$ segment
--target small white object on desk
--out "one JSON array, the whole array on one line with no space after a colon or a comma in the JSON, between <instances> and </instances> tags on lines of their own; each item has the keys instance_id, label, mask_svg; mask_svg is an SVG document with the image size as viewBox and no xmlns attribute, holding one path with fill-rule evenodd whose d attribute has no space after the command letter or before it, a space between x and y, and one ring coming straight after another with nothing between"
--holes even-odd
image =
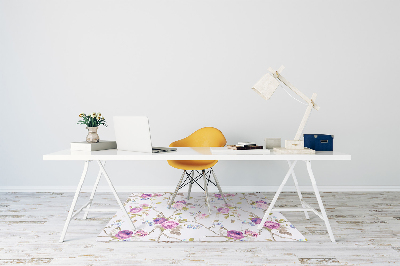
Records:
<instances>
[{"instance_id":1,"label":"small white object on desk","mask_svg":"<svg viewBox=\"0 0 400 266\"><path fill-rule=\"evenodd\" d=\"M99 142L95 143L89 143L85 141L83 142L71 142L71 150L74 151L97 151L102 150L115 149L117 148L117 144L116 141L114 141L100 140Z\"/></svg>"},{"instance_id":2,"label":"small white object on desk","mask_svg":"<svg viewBox=\"0 0 400 266\"><path fill-rule=\"evenodd\" d=\"M265 149L270 149L281 147L281 138L266 138L265 141Z\"/></svg>"},{"instance_id":3,"label":"small white object on desk","mask_svg":"<svg viewBox=\"0 0 400 266\"><path fill-rule=\"evenodd\" d=\"M247 154L252 155L257 155L270 154L270 150L264 149L256 149L240 150L230 149L226 147L211 147L210 149L212 154L227 154L225 155L232 154L238 154L243 155Z\"/></svg>"},{"instance_id":4,"label":"small white object on desk","mask_svg":"<svg viewBox=\"0 0 400 266\"><path fill-rule=\"evenodd\" d=\"M304 141L300 140L285 140L285 148L288 149L293 149L300 150L304 149Z\"/></svg>"}]
</instances>

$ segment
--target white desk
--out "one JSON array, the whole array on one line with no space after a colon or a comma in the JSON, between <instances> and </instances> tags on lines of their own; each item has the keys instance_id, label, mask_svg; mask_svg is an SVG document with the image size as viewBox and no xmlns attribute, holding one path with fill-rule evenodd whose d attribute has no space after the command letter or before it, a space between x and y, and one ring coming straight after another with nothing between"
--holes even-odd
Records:
<instances>
[{"instance_id":1,"label":"white desk","mask_svg":"<svg viewBox=\"0 0 400 266\"><path fill-rule=\"evenodd\" d=\"M311 161L352 160L350 155L337 152L318 152L314 155L297 155L289 154L285 155L281 154L251 155L223 154L212 154L210 148L204 147L199 148L177 148L177 152L161 153L146 153L112 150L94 151L90 152L65 150L49 154L43 156L43 160L76 160L85 161L83 172L71 205L70 210L61 235L60 242L63 242L70 222L72 218L82 211L85 211L84 217L85 220L89 211L117 211L108 209L96 209L90 208L101 176L104 175L121 209L131 223L133 228L135 227L118 196L105 169L105 162L111 160L125 161L154 160L233 160L266 161L288 161L289 169L284 178L258 227L260 231L269 214L273 211L303 211L309 220L308 211L313 212L324 221L329 235L332 242L336 242L335 241L315 180L311 167ZM308 172L321 212L321 214L303 200L294 171L294 168L298 161L305 161ZM76 203L86 175L90 161L96 161L100 168L97 178L90 197L90 200L78 210L74 212ZM282 190L290 176L293 178L295 184L302 208L290 208L292 209L273 208Z\"/></svg>"}]
</instances>

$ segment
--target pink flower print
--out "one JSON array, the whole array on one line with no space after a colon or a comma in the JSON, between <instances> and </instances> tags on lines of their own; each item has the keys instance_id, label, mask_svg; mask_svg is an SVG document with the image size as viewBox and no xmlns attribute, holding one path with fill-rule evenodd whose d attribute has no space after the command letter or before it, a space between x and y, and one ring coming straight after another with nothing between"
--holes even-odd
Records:
<instances>
[{"instance_id":1,"label":"pink flower print","mask_svg":"<svg viewBox=\"0 0 400 266\"><path fill-rule=\"evenodd\" d=\"M267 221L264 223L264 227L266 227L270 229L276 229L280 228L280 224L276 222L271 221Z\"/></svg>"},{"instance_id":2,"label":"pink flower print","mask_svg":"<svg viewBox=\"0 0 400 266\"><path fill-rule=\"evenodd\" d=\"M232 197L236 195L237 194L224 194L224 197Z\"/></svg>"},{"instance_id":3,"label":"pink flower print","mask_svg":"<svg viewBox=\"0 0 400 266\"><path fill-rule=\"evenodd\" d=\"M141 237L143 237L149 234L145 231L143 230L139 230L135 232L135 235Z\"/></svg>"},{"instance_id":4,"label":"pink flower print","mask_svg":"<svg viewBox=\"0 0 400 266\"><path fill-rule=\"evenodd\" d=\"M185 205L181 203L175 203L173 206L173 208L177 209L181 209L185 207Z\"/></svg>"},{"instance_id":5,"label":"pink flower print","mask_svg":"<svg viewBox=\"0 0 400 266\"><path fill-rule=\"evenodd\" d=\"M234 240L238 240L244 238L244 236L242 232L234 230L231 230L227 232L227 237L234 239Z\"/></svg>"},{"instance_id":6,"label":"pink flower print","mask_svg":"<svg viewBox=\"0 0 400 266\"><path fill-rule=\"evenodd\" d=\"M203 219L207 217L207 214L203 214L199 213L197 216L198 219Z\"/></svg>"},{"instance_id":7,"label":"pink flower print","mask_svg":"<svg viewBox=\"0 0 400 266\"><path fill-rule=\"evenodd\" d=\"M155 224L161 224L166 221L168 221L164 218L163 217L159 218L156 218L153 220Z\"/></svg>"},{"instance_id":8,"label":"pink flower print","mask_svg":"<svg viewBox=\"0 0 400 266\"><path fill-rule=\"evenodd\" d=\"M180 224L178 222L171 220L170 221L166 221L161 224L165 229L171 229L176 227Z\"/></svg>"},{"instance_id":9,"label":"pink flower print","mask_svg":"<svg viewBox=\"0 0 400 266\"><path fill-rule=\"evenodd\" d=\"M141 207L148 207L150 205L146 204L140 204Z\"/></svg>"},{"instance_id":10,"label":"pink flower print","mask_svg":"<svg viewBox=\"0 0 400 266\"><path fill-rule=\"evenodd\" d=\"M256 237L258 236L258 233L248 230L245 230L245 234L249 236Z\"/></svg>"},{"instance_id":11,"label":"pink flower print","mask_svg":"<svg viewBox=\"0 0 400 266\"><path fill-rule=\"evenodd\" d=\"M268 208L268 206L267 202L260 200L262 201L256 201L256 206L257 208L266 209Z\"/></svg>"},{"instance_id":12,"label":"pink flower print","mask_svg":"<svg viewBox=\"0 0 400 266\"><path fill-rule=\"evenodd\" d=\"M138 213L143 209L139 207L136 207L129 210L131 211L129 212L134 213Z\"/></svg>"},{"instance_id":13,"label":"pink flower print","mask_svg":"<svg viewBox=\"0 0 400 266\"><path fill-rule=\"evenodd\" d=\"M219 199L223 198L222 197L222 195L220 194L214 194L215 197Z\"/></svg>"},{"instance_id":14,"label":"pink flower print","mask_svg":"<svg viewBox=\"0 0 400 266\"><path fill-rule=\"evenodd\" d=\"M251 221L256 224L260 224L262 220L263 219L257 218L252 218Z\"/></svg>"},{"instance_id":15,"label":"pink flower print","mask_svg":"<svg viewBox=\"0 0 400 266\"><path fill-rule=\"evenodd\" d=\"M118 238L119 239L123 239L121 240L129 238L132 236L133 232L128 230L122 230L124 231L120 231L114 236Z\"/></svg>"},{"instance_id":16,"label":"pink flower print","mask_svg":"<svg viewBox=\"0 0 400 266\"><path fill-rule=\"evenodd\" d=\"M186 204L186 201L184 200L180 200L182 201L178 201L174 202L177 203Z\"/></svg>"},{"instance_id":17,"label":"pink flower print","mask_svg":"<svg viewBox=\"0 0 400 266\"><path fill-rule=\"evenodd\" d=\"M218 212L226 214L229 213L229 208L223 207L221 207L217 209Z\"/></svg>"},{"instance_id":18,"label":"pink flower print","mask_svg":"<svg viewBox=\"0 0 400 266\"><path fill-rule=\"evenodd\" d=\"M151 198L152 196L152 194L142 194L141 197L143 199Z\"/></svg>"},{"instance_id":19,"label":"pink flower print","mask_svg":"<svg viewBox=\"0 0 400 266\"><path fill-rule=\"evenodd\" d=\"M160 194L156 193L152 195L154 196L152 197L156 197L163 196L163 194Z\"/></svg>"}]
</instances>

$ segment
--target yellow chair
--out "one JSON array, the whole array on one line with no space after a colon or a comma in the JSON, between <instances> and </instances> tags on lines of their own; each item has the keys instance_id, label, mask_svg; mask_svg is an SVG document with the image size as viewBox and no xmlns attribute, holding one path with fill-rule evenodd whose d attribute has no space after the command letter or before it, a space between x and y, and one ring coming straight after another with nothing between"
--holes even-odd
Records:
<instances>
[{"instance_id":1,"label":"yellow chair","mask_svg":"<svg viewBox=\"0 0 400 266\"><path fill-rule=\"evenodd\" d=\"M169 209L170 208L176 197L178 190L184 186L189 185L187 200L189 200L192 186L195 183L199 185L205 192L206 196L206 202L210 214L210 209L208 193L208 184L211 183L218 187L218 189L223 199L226 203L225 199L217 178L212 168L218 161L216 160L168 160L168 164L177 169L183 170L183 173L180 179L173 195L168 205ZM170 144L170 147L224 147L226 143L226 139L220 130L212 127L204 127L191 134L191 135L183 139L174 142ZM203 176L204 188L197 182ZM195 177L194 174L195 170L198 174L201 170L201 174L199 174ZM211 174L213 174L215 184L211 179ZM186 179L184 180L185 175L186 175ZM210 168L210 170L205 170Z\"/></svg>"}]
</instances>

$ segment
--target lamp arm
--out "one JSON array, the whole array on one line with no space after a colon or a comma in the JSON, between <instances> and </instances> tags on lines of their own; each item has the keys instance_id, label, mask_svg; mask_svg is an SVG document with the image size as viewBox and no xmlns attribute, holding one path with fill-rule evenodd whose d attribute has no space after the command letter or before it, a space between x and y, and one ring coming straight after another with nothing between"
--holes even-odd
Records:
<instances>
[{"instance_id":1,"label":"lamp arm","mask_svg":"<svg viewBox=\"0 0 400 266\"><path fill-rule=\"evenodd\" d=\"M316 100L317 94L315 93L314 92L311 98L310 102L307 108L302 120L298 129L294 140L300 140L300 138L302 134L303 130L310 115L311 111L313 107L313 102Z\"/></svg>"},{"instance_id":2,"label":"lamp arm","mask_svg":"<svg viewBox=\"0 0 400 266\"><path fill-rule=\"evenodd\" d=\"M316 93L313 93L311 99L309 98L300 91L289 82L282 76L279 74L283 71L284 67L285 66L281 66L277 71L273 70L271 67L267 69L272 75L275 79L277 79L283 83L302 98L302 99L308 103L308 105L305 113L298 129L294 140L296 141L300 140L303 130L310 115L312 108L319 110L320 108L315 102L317 95Z\"/></svg>"},{"instance_id":3,"label":"lamp arm","mask_svg":"<svg viewBox=\"0 0 400 266\"><path fill-rule=\"evenodd\" d=\"M310 99L295 87L289 82L281 75L280 76L279 72L275 72L274 74L273 72L274 77L278 79L282 82L293 91L297 94L310 105L311 104L314 109L319 110L320 108L315 102L315 100Z\"/></svg>"}]
</instances>

